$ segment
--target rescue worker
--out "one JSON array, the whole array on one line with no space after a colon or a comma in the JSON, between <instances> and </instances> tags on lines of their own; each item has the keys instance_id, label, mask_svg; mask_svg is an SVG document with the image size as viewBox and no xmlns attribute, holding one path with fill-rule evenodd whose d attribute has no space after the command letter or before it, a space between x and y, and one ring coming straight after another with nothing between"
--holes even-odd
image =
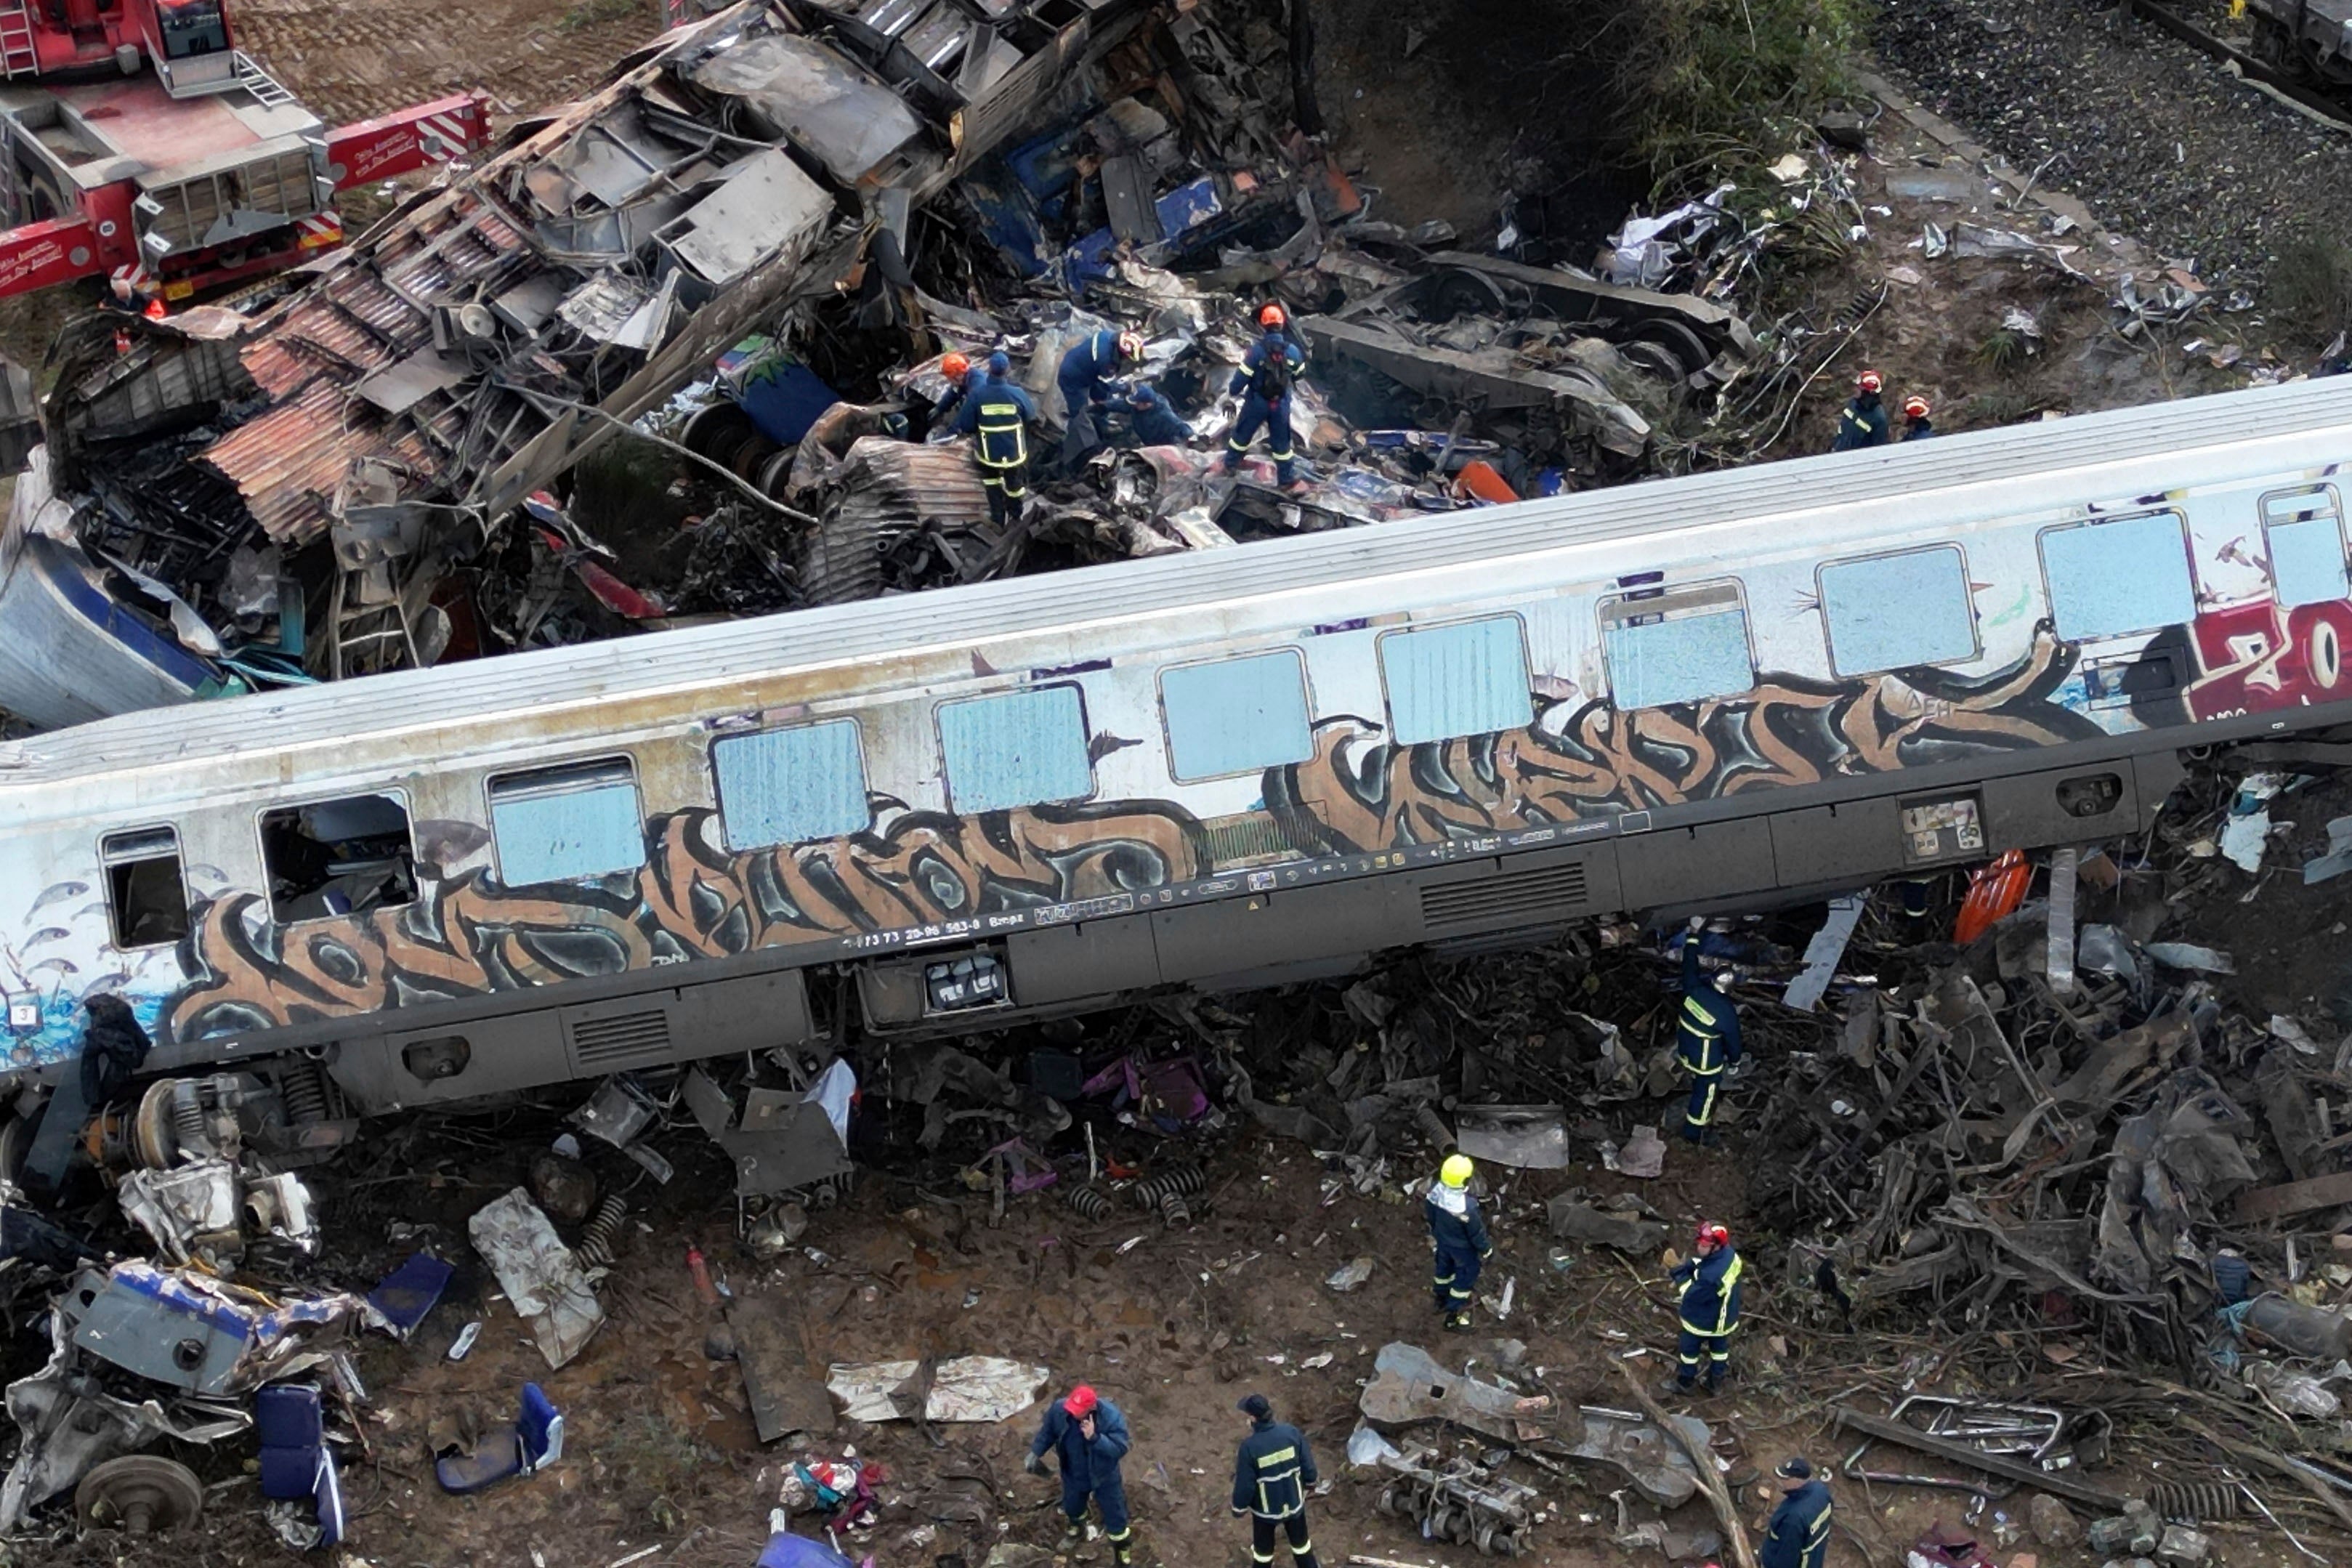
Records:
<instances>
[{"instance_id":1,"label":"rescue worker","mask_svg":"<svg viewBox=\"0 0 2352 1568\"><path fill-rule=\"evenodd\" d=\"M1448 1329L1466 1330L1470 1327L1473 1290L1483 1263L1492 1253L1492 1243L1475 1198L1467 1189L1475 1169L1470 1158L1457 1152L1444 1158L1437 1180L1426 1191L1425 1214L1433 1246L1433 1295Z\"/></svg>"},{"instance_id":2,"label":"rescue worker","mask_svg":"<svg viewBox=\"0 0 2352 1568\"><path fill-rule=\"evenodd\" d=\"M972 372L977 386L967 382L967 392L954 426L956 433L976 435L975 454L982 469L992 519L1002 528L1019 522L1025 502L1028 458L1028 426L1037 418L1034 406L1025 391L1011 381L1009 358L1001 352L992 354L985 374Z\"/></svg>"},{"instance_id":3,"label":"rescue worker","mask_svg":"<svg viewBox=\"0 0 2352 1568\"><path fill-rule=\"evenodd\" d=\"M1692 1075L1692 1086L1686 1109L1685 1136L1691 1142L1713 1142L1712 1121L1725 1071L1741 1059L1741 1034L1735 1005L1701 968L1700 949L1704 917L1693 917L1683 944L1681 984L1683 994L1675 1043L1675 1058Z\"/></svg>"},{"instance_id":4,"label":"rescue worker","mask_svg":"<svg viewBox=\"0 0 2352 1568\"><path fill-rule=\"evenodd\" d=\"M1886 445L1890 438L1888 417L1881 397L1884 379L1876 370L1865 369L1857 377L1856 393L1843 409L1832 451L1843 451Z\"/></svg>"},{"instance_id":5,"label":"rescue worker","mask_svg":"<svg viewBox=\"0 0 2352 1568\"><path fill-rule=\"evenodd\" d=\"M1696 1392L1702 1360L1706 1363L1704 1384L1707 1394L1718 1394L1727 1369L1731 1341L1740 1318L1744 1261L1732 1247L1727 1227L1711 1221L1699 1226L1693 1257L1675 1267L1671 1277L1677 1282L1679 1327L1676 1378L1664 1392L1685 1395Z\"/></svg>"},{"instance_id":6,"label":"rescue worker","mask_svg":"<svg viewBox=\"0 0 2352 1568\"><path fill-rule=\"evenodd\" d=\"M1136 442L1141 446L1183 446L1190 442L1192 432L1150 384L1138 383L1129 395L1127 409Z\"/></svg>"},{"instance_id":7,"label":"rescue worker","mask_svg":"<svg viewBox=\"0 0 2352 1568\"><path fill-rule=\"evenodd\" d=\"M935 430L950 428L956 418L968 391L973 367L968 356L959 352L950 352L942 357L940 369L948 382L947 391L932 405L927 428Z\"/></svg>"},{"instance_id":8,"label":"rescue worker","mask_svg":"<svg viewBox=\"0 0 2352 1568\"><path fill-rule=\"evenodd\" d=\"M1088 1496L1097 1506L1117 1568L1127 1568L1131 1560L1132 1532L1119 1466L1130 1447L1129 1431L1122 1413L1087 1384L1079 1384L1064 1398L1050 1404L1030 1450L1025 1468L1033 1474L1045 1474L1044 1456L1050 1448L1057 1453L1062 1484L1061 1508L1067 1523L1061 1548L1066 1552L1082 1542Z\"/></svg>"},{"instance_id":9,"label":"rescue worker","mask_svg":"<svg viewBox=\"0 0 2352 1568\"><path fill-rule=\"evenodd\" d=\"M1266 431L1270 454L1276 463L1278 482L1286 488L1301 488L1296 474L1291 423L1291 389L1307 364L1305 352L1286 332L1286 316L1280 304L1267 303L1258 314L1264 335L1249 350L1228 386L1228 395L1244 397L1222 466L1228 475L1238 468L1262 426Z\"/></svg>"},{"instance_id":10,"label":"rescue worker","mask_svg":"<svg viewBox=\"0 0 2352 1568\"><path fill-rule=\"evenodd\" d=\"M1930 437L1936 434L1929 418L1931 405L1923 395L1915 394L1906 398L1902 410L1906 422L1899 440L1909 441Z\"/></svg>"},{"instance_id":11,"label":"rescue worker","mask_svg":"<svg viewBox=\"0 0 2352 1568\"><path fill-rule=\"evenodd\" d=\"M1783 1497L1769 1519L1759 1557L1759 1568L1822 1568L1831 1530L1832 1505L1825 1477L1816 1477L1809 1462L1800 1455L1785 1461L1774 1470L1782 1486Z\"/></svg>"},{"instance_id":12,"label":"rescue worker","mask_svg":"<svg viewBox=\"0 0 2352 1568\"><path fill-rule=\"evenodd\" d=\"M1104 444L1096 419L1126 387L1114 378L1122 366L1140 364L1144 352L1143 339L1136 331L1102 330L1080 339L1064 354L1057 371L1057 383L1065 405L1066 431L1061 458L1063 474L1073 474L1090 453Z\"/></svg>"},{"instance_id":13,"label":"rescue worker","mask_svg":"<svg viewBox=\"0 0 2352 1568\"><path fill-rule=\"evenodd\" d=\"M1252 1518L1252 1558L1261 1567L1274 1563L1278 1529L1286 1534L1295 1568L1318 1568L1305 1510L1306 1494L1319 1479L1307 1441L1297 1426L1275 1421L1269 1402L1263 1394L1252 1394L1239 1402L1238 1408L1251 1417L1252 1430L1238 1447L1232 1510L1237 1517L1246 1513Z\"/></svg>"}]
</instances>

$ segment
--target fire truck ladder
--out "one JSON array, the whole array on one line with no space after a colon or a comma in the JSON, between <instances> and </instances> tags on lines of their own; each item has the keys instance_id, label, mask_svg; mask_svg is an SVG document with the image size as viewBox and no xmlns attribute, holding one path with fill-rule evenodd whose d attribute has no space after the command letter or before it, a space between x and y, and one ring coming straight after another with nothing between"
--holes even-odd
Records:
<instances>
[{"instance_id":1,"label":"fire truck ladder","mask_svg":"<svg viewBox=\"0 0 2352 1568\"><path fill-rule=\"evenodd\" d=\"M274 79L260 64L241 49L235 54L238 85L265 108L276 108L294 101L295 94ZM25 0L0 0L0 6L14 4L21 8ZM5 38L5 19L0 19L0 38Z\"/></svg>"},{"instance_id":2,"label":"fire truck ladder","mask_svg":"<svg viewBox=\"0 0 2352 1568\"><path fill-rule=\"evenodd\" d=\"M0 73L12 79L20 75L38 73L38 61L26 0L0 0Z\"/></svg>"}]
</instances>

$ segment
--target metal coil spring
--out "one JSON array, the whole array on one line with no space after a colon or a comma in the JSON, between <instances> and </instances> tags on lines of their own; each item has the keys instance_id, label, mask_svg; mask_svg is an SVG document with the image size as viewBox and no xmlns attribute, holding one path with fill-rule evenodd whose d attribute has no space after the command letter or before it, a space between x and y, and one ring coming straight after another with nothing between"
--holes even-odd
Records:
<instances>
[{"instance_id":1,"label":"metal coil spring","mask_svg":"<svg viewBox=\"0 0 2352 1568\"><path fill-rule=\"evenodd\" d=\"M2194 1522L2234 1520L2238 1516L2241 1500L2239 1489L2233 1483L2167 1483L2149 1488L2145 1500L2160 1518L2173 1522Z\"/></svg>"},{"instance_id":2,"label":"metal coil spring","mask_svg":"<svg viewBox=\"0 0 2352 1568\"><path fill-rule=\"evenodd\" d=\"M331 1112L328 1089L323 1068L316 1062L299 1062L289 1067L281 1077L281 1095L289 1122L296 1128L329 1121Z\"/></svg>"},{"instance_id":3,"label":"metal coil spring","mask_svg":"<svg viewBox=\"0 0 2352 1568\"><path fill-rule=\"evenodd\" d=\"M1066 1197L1066 1205L1086 1219L1098 1221L1107 1218L1112 1210L1111 1202L1105 1194L1091 1184L1084 1184L1070 1189Z\"/></svg>"},{"instance_id":4,"label":"metal coil spring","mask_svg":"<svg viewBox=\"0 0 2352 1568\"><path fill-rule=\"evenodd\" d=\"M174 1130L181 1148L184 1151L209 1149L211 1142L198 1086L194 1080L183 1079L173 1085L171 1110Z\"/></svg>"},{"instance_id":5,"label":"metal coil spring","mask_svg":"<svg viewBox=\"0 0 2352 1568\"><path fill-rule=\"evenodd\" d=\"M1170 1195L1188 1196L1201 1194L1205 1188L1205 1176L1198 1165L1185 1164L1172 1167L1158 1175L1138 1183L1131 1190L1137 1206L1146 1210L1158 1209L1163 1197Z\"/></svg>"},{"instance_id":6,"label":"metal coil spring","mask_svg":"<svg viewBox=\"0 0 2352 1568\"><path fill-rule=\"evenodd\" d=\"M1177 1193L1170 1192L1162 1194L1159 1201L1158 1208L1166 1228L1189 1228L1192 1223L1191 1211Z\"/></svg>"},{"instance_id":7,"label":"metal coil spring","mask_svg":"<svg viewBox=\"0 0 2352 1568\"><path fill-rule=\"evenodd\" d=\"M614 1265L620 1227L627 1214L625 1200L617 1194L604 1196L584 1228L581 1241L575 1252L582 1268L609 1268Z\"/></svg>"}]
</instances>

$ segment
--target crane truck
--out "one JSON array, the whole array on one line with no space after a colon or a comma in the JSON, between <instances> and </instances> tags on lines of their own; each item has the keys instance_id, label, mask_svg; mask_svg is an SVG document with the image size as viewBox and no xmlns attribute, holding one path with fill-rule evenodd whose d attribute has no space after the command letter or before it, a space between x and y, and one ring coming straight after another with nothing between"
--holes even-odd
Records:
<instances>
[{"instance_id":1,"label":"crane truck","mask_svg":"<svg viewBox=\"0 0 2352 1568\"><path fill-rule=\"evenodd\" d=\"M457 158L487 143L488 95L465 92L331 130L237 45L224 0L0 0L0 295L27 292L81 278L109 275L144 299L173 301L293 265L343 240L337 193Z\"/></svg>"}]
</instances>

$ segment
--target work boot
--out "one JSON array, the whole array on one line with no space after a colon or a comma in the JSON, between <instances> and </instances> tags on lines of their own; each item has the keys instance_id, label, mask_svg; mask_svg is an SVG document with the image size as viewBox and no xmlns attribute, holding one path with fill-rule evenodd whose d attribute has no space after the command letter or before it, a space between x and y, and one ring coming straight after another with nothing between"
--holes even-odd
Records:
<instances>
[{"instance_id":1,"label":"work boot","mask_svg":"<svg viewBox=\"0 0 2352 1568\"><path fill-rule=\"evenodd\" d=\"M1066 1523L1066 1529L1061 1538L1058 1550L1066 1554L1075 1551L1083 1543L1085 1538L1082 1525L1078 1522L1072 1521Z\"/></svg>"},{"instance_id":2,"label":"work boot","mask_svg":"<svg viewBox=\"0 0 2352 1568\"><path fill-rule=\"evenodd\" d=\"M1444 1327L1453 1331L1469 1331L1473 1325L1470 1312L1466 1310L1451 1312L1446 1316Z\"/></svg>"},{"instance_id":3,"label":"work boot","mask_svg":"<svg viewBox=\"0 0 2352 1568\"><path fill-rule=\"evenodd\" d=\"M1654 1391L1660 1398L1687 1398L1693 1396L1697 1388L1695 1381L1673 1378L1661 1383Z\"/></svg>"}]
</instances>

